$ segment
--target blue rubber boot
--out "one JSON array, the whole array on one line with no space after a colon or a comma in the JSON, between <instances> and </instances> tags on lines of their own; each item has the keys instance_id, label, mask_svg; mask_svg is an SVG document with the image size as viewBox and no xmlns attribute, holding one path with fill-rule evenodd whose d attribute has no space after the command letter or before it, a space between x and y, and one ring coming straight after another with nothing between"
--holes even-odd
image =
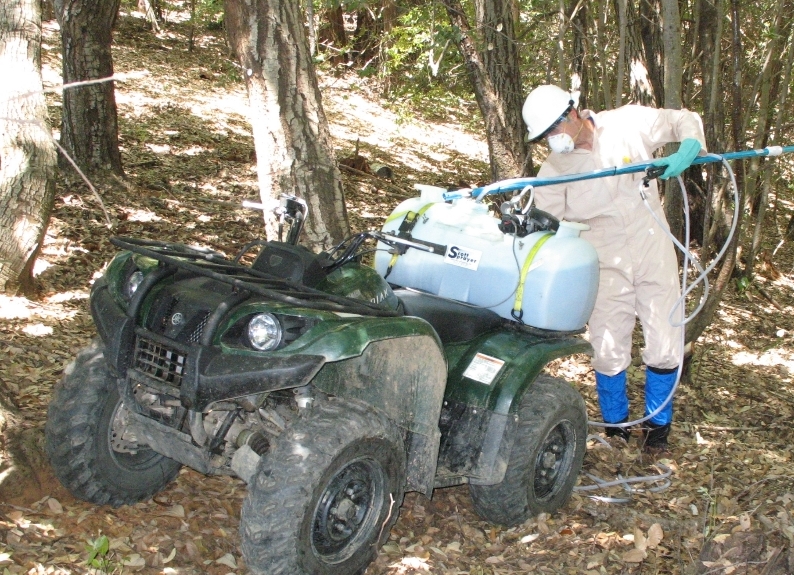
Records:
<instances>
[{"instance_id":1,"label":"blue rubber boot","mask_svg":"<svg viewBox=\"0 0 794 575\"><path fill-rule=\"evenodd\" d=\"M626 389L626 371L625 370L611 376L595 371L596 387L603 420L606 423L623 423L628 421L629 409L629 404ZM630 432L628 428L606 427L605 432L608 437L622 437L626 442L630 438Z\"/></svg>"},{"instance_id":2,"label":"blue rubber boot","mask_svg":"<svg viewBox=\"0 0 794 575\"><path fill-rule=\"evenodd\" d=\"M647 366L646 371L646 383L645 387L646 407L645 415L649 414L656 410L667 398L675 384L678 368L666 369L655 368ZM644 433L643 449L648 450L666 450L668 446L668 438L673 416L673 401L671 400L661 411L646 423L647 428Z\"/></svg>"}]
</instances>

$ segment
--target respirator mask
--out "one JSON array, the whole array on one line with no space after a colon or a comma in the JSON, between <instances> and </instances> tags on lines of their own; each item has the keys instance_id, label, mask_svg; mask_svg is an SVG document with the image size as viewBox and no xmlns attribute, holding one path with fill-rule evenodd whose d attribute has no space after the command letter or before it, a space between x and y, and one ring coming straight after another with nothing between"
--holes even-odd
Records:
<instances>
[{"instance_id":1,"label":"respirator mask","mask_svg":"<svg viewBox=\"0 0 794 575\"><path fill-rule=\"evenodd\" d=\"M568 133L562 133L547 137L547 141L549 146L553 152L564 154L572 152L575 147L574 139Z\"/></svg>"},{"instance_id":2,"label":"respirator mask","mask_svg":"<svg viewBox=\"0 0 794 575\"><path fill-rule=\"evenodd\" d=\"M561 133L546 137L548 144L552 151L557 153L564 154L572 152L575 148L575 141L584 126L584 122L580 122L579 130L577 131L576 135L572 137L564 131ZM567 122L571 120L563 120Z\"/></svg>"}]
</instances>

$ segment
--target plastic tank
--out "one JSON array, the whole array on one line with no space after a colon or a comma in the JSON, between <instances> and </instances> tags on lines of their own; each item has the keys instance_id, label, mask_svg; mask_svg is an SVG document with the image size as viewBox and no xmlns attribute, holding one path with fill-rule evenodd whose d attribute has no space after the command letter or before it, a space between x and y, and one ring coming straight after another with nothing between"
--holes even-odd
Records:
<instances>
[{"instance_id":1,"label":"plastic tank","mask_svg":"<svg viewBox=\"0 0 794 575\"><path fill-rule=\"evenodd\" d=\"M408 248L405 254L397 256L387 277L387 270L393 258L388 246L381 243L375 257L375 269L392 284L411 288L490 309L510 320L519 286L522 267L527 269L520 303L523 323L542 329L561 331L579 330L586 324L594 306L598 285L599 271L597 254L591 244L579 236L581 231L588 229L587 225L562 221L557 233L537 232L522 238L504 234L497 228L499 221L488 213L487 206L470 199L458 200L452 204L443 202L439 188L424 187L420 197L407 200L398 205L383 227L383 231L396 233L409 212L420 213L411 232L412 238L447 247L444 255L425 252L415 248Z\"/></svg>"}]
</instances>

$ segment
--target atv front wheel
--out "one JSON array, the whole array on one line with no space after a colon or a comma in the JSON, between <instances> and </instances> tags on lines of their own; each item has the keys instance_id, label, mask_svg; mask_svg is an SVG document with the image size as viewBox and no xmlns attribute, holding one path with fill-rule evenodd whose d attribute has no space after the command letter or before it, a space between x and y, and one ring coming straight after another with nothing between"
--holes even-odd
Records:
<instances>
[{"instance_id":1,"label":"atv front wheel","mask_svg":"<svg viewBox=\"0 0 794 575\"><path fill-rule=\"evenodd\" d=\"M145 444L140 444L126 429L127 411L119 395L116 381L109 372L103 355L104 347L96 341L78 355L74 362L67 367L63 379L55 386L49 406L45 431L46 451L56 477L76 497L97 504L109 504L115 507L144 500L159 492L176 477L181 465L177 462L154 451Z\"/></svg>"},{"instance_id":2,"label":"atv front wheel","mask_svg":"<svg viewBox=\"0 0 794 575\"><path fill-rule=\"evenodd\" d=\"M585 405L579 393L568 382L541 374L523 397L519 406L519 421L504 480L496 485L469 485L475 512L489 522L510 526L517 525L542 512L551 513L566 503L570 496L580 471L586 448L587 418Z\"/></svg>"},{"instance_id":3,"label":"atv front wheel","mask_svg":"<svg viewBox=\"0 0 794 575\"><path fill-rule=\"evenodd\" d=\"M375 555L397 517L404 493L405 477L405 456L402 438L395 425L371 408L361 404L331 400L316 403L310 418L299 422L279 439L273 451L262 458L242 509L241 525L242 549L246 564L253 573L272 575L353 575L364 571Z\"/></svg>"}]
</instances>

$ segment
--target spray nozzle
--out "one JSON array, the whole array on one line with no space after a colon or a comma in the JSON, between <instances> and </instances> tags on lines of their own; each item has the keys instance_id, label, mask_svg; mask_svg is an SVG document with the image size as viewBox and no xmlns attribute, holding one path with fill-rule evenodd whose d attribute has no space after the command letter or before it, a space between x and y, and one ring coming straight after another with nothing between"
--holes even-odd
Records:
<instances>
[{"instance_id":1,"label":"spray nozzle","mask_svg":"<svg viewBox=\"0 0 794 575\"><path fill-rule=\"evenodd\" d=\"M642 181L644 187L648 187L650 181L654 179L658 178L663 175L667 168L667 166L649 166L645 171L646 174Z\"/></svg>"}]
</instances>

